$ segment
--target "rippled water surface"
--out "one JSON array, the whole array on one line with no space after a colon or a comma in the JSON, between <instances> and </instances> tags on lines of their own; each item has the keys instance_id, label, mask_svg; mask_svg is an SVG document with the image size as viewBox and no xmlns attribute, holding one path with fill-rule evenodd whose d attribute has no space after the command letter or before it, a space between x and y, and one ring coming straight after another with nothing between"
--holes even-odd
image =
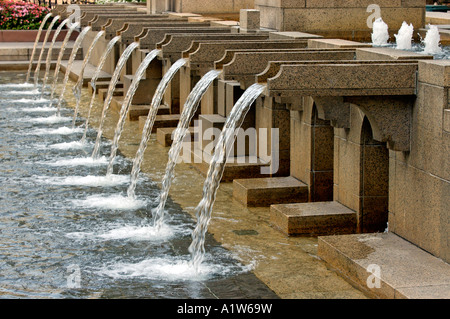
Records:
<instances>
[{"instance_id":1,"label":"rippled water surface","mask_svg":"<svg viewBox=\"0 0 450 319\"><path fill-rule=\"evenodd\" d=\"M272 298L277 297L252 274L246 266L240 264L209 235L207 246L207 259L197 274L190 265L189 246L191 242L191 233L195 225L193 219L175 203L169 201L166 207L171 218L158 233L147 219L156 206L159 193L156 183L143 176L139 181L136 200L129 200L126 195L132 161L119 155L114 173L110 178L105 178L110 141L104 140L101 157L95 162L90 157L97 132L90 129L87 144L79 144L84 129L79 127L72 129L73 108L62 108L61 117L55 117L56 109L51 106L47 94L41 99L40 90L24 84L25 74L0 72L0 296L4 298L239 298ZM80 119L76 124L81 125L85 121Z\"/></svg>"}]
</instances>

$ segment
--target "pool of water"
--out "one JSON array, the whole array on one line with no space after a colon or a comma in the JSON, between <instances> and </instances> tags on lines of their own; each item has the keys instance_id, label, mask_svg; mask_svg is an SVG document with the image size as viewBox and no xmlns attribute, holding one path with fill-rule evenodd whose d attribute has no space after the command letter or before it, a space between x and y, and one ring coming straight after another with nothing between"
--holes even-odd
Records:
<instances>
[{"instance_id":1,"label":"pool of water","mask_svg":"<svg viewBox=\"0 0 450 319\"><path fill-rule=\"evenodd\" d=\"M0 284L0 297L9 298L278 298L275 294L254 276L250 268L240 263L209 234L206 260L197 273L191 266L188 248L195 223L192 216L183 211L179 205L169 200L166 206L170 218L160 231L156 231L149 220L152 208L156 207L159 189L156 183L144 175L140 179L136 192L137 200L129 201L126 196L132 162L120 154L117 158L113 177L105 178L110 141L103 139L102 155L98 161L91 161L90 156L96 136L95 130L89 130L87 144L79 145L83 130L80 126L85 120L78 117L76 129L72 129L73 108L63 107L60 118L55 116L56 110L45 95L41 98L40 90L24 84L25 74L14 72L0 72Z\"/></svg>"}]
</instances>

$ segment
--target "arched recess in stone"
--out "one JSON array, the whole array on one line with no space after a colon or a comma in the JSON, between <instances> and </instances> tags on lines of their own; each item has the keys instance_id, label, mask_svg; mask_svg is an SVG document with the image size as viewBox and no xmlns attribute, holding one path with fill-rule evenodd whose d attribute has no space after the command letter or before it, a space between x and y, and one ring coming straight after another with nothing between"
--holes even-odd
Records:
<instances>
[{"instance_id":1,"label":"arched recess in stone","mask_svg":"<svg viewBox=\"0 0 450 319\"><path fill-rule=\"evenodd\" d=\"M380 142L375 140L373 134L373 128L367 116L365 116L362 124L361 133L360 156L360 184L359 195L360 207L357 213L357 228L360 233L381 232L386 229L388 220L389 177L389 151L386 146L386 143Z\"/></svg>"},{"instance_id":2,"label":"arched recess in stone","mask_svg":"<svg viewBox=\"0 0 450 319\"><path fill-rule=\"evenodd\" d=\"M334 150L334 128L330 125L330 121L319 118L318 109L316 103L314 103L310 114L311 132L311 149L310 192L310 201L314 202L325 201L333 201L333 182Z\"/></svg>"},{"instance_id":3,"label":"arched recess in stone","mask_svg":"<svg viewBox=\"0 0 450 319\"><path fill-rule=\"evenodd\" d=\"M385 142L388 148L392 150L406 152L410 151L410 133L412 113L412 109L415 100L415 96L371 96L367 97L345 97L344 101L355 105L365 114L370 122L374 139L380 142Z\"/></svg>"}]
</instances>

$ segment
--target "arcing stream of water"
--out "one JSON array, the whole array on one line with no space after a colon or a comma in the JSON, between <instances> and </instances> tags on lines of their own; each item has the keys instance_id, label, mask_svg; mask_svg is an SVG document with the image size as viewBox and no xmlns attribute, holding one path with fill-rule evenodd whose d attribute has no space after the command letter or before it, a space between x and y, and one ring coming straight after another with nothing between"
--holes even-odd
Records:
<instances>
[{"instance_id":1,"label":"arcing stream of water","mask_svg":"<svg viewBox=\"0 0 450 319\"><path fill-rule=\"evenodd\" d=\"M149 65L157 56L160 52L160 50L156 49L148 53L139 66L136 72L135 72L133 80L127 92L125 97L120 111L119 120L116 127L115 134L112 144L109 162L106 175L109 176L113 173L113 166L114 162L117 152L119 144L120 137L125 123L126 118L130 109L132 100L138 88L139 84L147 69Z\"/></svg>"},{"instance_id":2,"label":"arcing stream of water","mask_svg":"<svg viewBox=\"0 0 450 319\"><path fill-rule=\"evenodd\" d=\"M66 87L73 65L74 62L79 49L81 47L82 41L87 33L91 28L90 26L86 26L78 36L76 40L67 64L63 84L62 91L59 98L57 105L57 116L61 115L60 114L60 110L62 102L63 101Z\"/></svg>"},{"instance_id":3,"label":"arcing stream of water","mask_svg":"<svg viewBox=\"0 0 450 319\"><path fill-rule=\"evenodd\" d=\"M205 253L205 241L207 229L211 218L212 209L220 183L226 163L227 156L232 146L236 136L236 130L240 128L246 114L252 104L265 88L265 86L258 84L254 84L247 89L236 103L228 116L214 150L214 154L211 160L209 170L203 188L203 197L196 209L197 219L197 224L192 235L193 240L189 249L192 256L192 262L195 269L199 268L204 259Z\"/></svg>"},{"instance_id":4,"label":"arcing stream of water","mask_svg":"<svg viewBox=\"0 0 450 319\"><path fill-rule=\"evenodd\" d=\"M181 256L175 258L172 251L168 251L163 247L168 246L178 254L184 249L180 243L188 243L185 239L177 238L172 242L173 235L187 237L186 222L173 214L173 221L178 222L171 229L124 225L114 226L105 232L103 227L93 231L92 222L102 223L103 217L109 221L108 214L98 214L99 210L93 210L91 217L86 207L82 208L83 221L79 221L75 224L78 231L69 232L70 226L63 222L68 218L63 216L60 222L56 221L61 214L47 214L41 212L55 209L78 189L63 189L60 185L69 185L75 181L80 185L90 186L89 178L80 179L75 176L68 176L75 166L64 166L60 172L55 171L57 167L70 164L72 159L63 164L61 160L55 165L47 160L56 156L54 152L62 149L39 145L40 136L47 143L51 136L61 141L66 135L57 133L62 130L50 127L62 122L54 117L44 118L26 118L17 120L17 114L24 112L29 115L48 111L52 108L37 106L41 99L31 99L32 107L24 108L13 95L4 92L0 83L0 107L11 112L12 116L2 112L1 136L8 144L0 147L2 166L7 171L1 170L2 192L9 193L1 198L8 198L8 213L0 212L2 220L0 240L9 247L16 246L16 242L25 243L31 246L38 242L50 245L50 256L42 249L38 252L42 261L26 257L27 250L23 251L18 247L14 248L13 258L7 250L2 252L2 260L6 260L8 280L1 283L13 296L75 296L97 297L102 295L107 297L124 290L116 280L126 278L125 286L129 288L132 281L133 292L126 296L142 296L141 282L150 280L155 288L151 288L145 283L144 295L148 297L152 295L156 297L173 296L169 287L174 284L178 291L177 296L187 296L196 298L221 295L220 288L211 286L216 278L222 281L231 275L246 272L248 268L234 265L234 260L222 249L216 249L212 259L217 264L203 267L201 271L194 272L188 261ZM72 255L67 264L62 261L52 269L64 267L69 271L86 270L83 274L87 287L81 286L81 280L67 281L67 287L62 287L61 283L65 281L60 272L51 270L45 261L52 258L56 255ZM22 215L28 225L33 224L38 233L27 231L26 237L19 229L9 232L10 224L3 216L16 220L16 213L10 211L21 210L20 205L26 207L33 219L28 221L28 214ZM186 60L180 59L166 72L153 98L156 112L169 82L178 70L185 64ZM183 123L188 126L190 115L196 107L202 94L219 72L210 72L201 82L206 82L198 90L198 95L186 105L191 105L185 113ZM139 69L127 96L123 112L131 101L140 78L148 65L159 51L148 53ZM126 250L128 255L136 249L139 257L143 250L137 242L143 242L147 254L159 256L139 262L117 262L120 255ZM26 283L22 280L21 288L17 288L15 270L19 263L31 273L27 274L21 272L20 276L28 278ZM135 43L127 48L119 61L118 74L137 44ZM8 191L12 188L23 187L18 193L27 193L30 203L19 196L17 203ZM68 68L73 62L78 46L88 29L84 29L77 40L69 60ZM10 152L16 159L27 158L32 174L26 170L27 164L21 161L20 168L14 166L15 160L8 161ZM202 285L210 294L193 288L191 282L202 281ZM105 290L105 276L113 279L116 286ZM73 199L71 208L60 207L66 211L71 210L78 216L77 201ZM252 290L259 284L258 297L264 287L256 280L250 279ZM13 177L19 183L12 183L8 174L22 171L25 175ZM41 210L38 199L45 195L52 194L52 199L47 197L43 204L46 208ZM107 261L106 266L98 254L103 251L110 251L105 256ZM47 166L53 167L51 176L35 175L48 171ZM34 95L34 91L27 92L24 86L18 94ZM92 85L95 91L95 82L101 69L100 65L94 77ZM76 245L83 245L89 252L77 253L80 249ZM120 37L116 37L108 46L110 50ZM11 87L11 79L4 77L7 84L6 89ZM49 191L42 184L58 186ZM53 208L49 208L49 199L58 204ZM39 273L46 271L44 276L32 275L36 269ZM49 229L47 223L51 224L51 231L42 233L41 230ZM42 124L49 126L45 129L35 129ZM125 240L131 240L131 247L127 247ZM101 123L104 121L105 103L102 114ZM64 81L64 88L67 83L67 69ZM83 227L91 232L79 232ZM78 290L74 295L70 290L74 288ZM103 63L109 52L104 52ZM112 80L119 79L115 72ZM30 141L39 142L34 147ZM9 121L14 121L17 125L10 125ZM66 175L63 179L54 175ZM119 240L116 249L114 240ZM91 170L89 165L83 170ZM267 295L274 296L269 290ZM76 172L80 172L80 168L75 168ZM31 180L27 181L27 177L32 176ZM99 296L95 291L102 291ZM120 208L116 203L114 209ZM33 218L39 214L38 220ZM61 107L61 112L67 111ZM183 287L187 281L187 288Z\"/></svg>"},{"instance_id":5,"label":"arcing stream of water","mask_svg":"<svg viewBox=\"0 0 450 319\"><path fill-rule=\"evenodd\" d=\"M145 150L146 150L151 133L155 118L161 103L164 94L166 90L168 85L176 73L187 61L183 59L180 59L170 67L170 68L163 77L158 86L156 90L151 103L149 112L143 129L141 141L138 150L134 159L131 174L131 182L127 192L129 198L135 198L135 190Z\"/></svg>"},{"instance_id":6,"label":"arcing stream of water","mask_svg":"<svg viewBox=\"0 0 450 319\"><path fill-rule=\"evenodd\" d=\"M92 53L99 39L105 34L105 30L100 30L97 34L90 45L86 54L83 61L78 78L77 83L73 86L72 90L76 99L76 104L72 123L72 127L75 128L75 124L81 99L81 89L83 84L84 78L84 74L85 68L86 68Z\"/></svg>"},{"instance_id":7,"label":"arcing stream of water","mask_svg":"<svg viewBox=\"0 0 450 319\"><path fill-rule=\"evenodd\" d=\"M42 31L47 21L52 15L52 13L48 13L44 18L38 30L38 31L34 44L32 51L30 60L29 64L26 78L25 82L28 83L31 75L32 66L34 61L35 52L41 36ZM42 50L44 49L42 46Z\"/></svg>"},{"instance_id":8,"label":"arcing stream of water","mask_svg":"<svg viewBox=\"0 0 450 319\"><path fill-rule=\"evenodd\" d=\"M57 62L55 68L53 79L53 83L52 85L50 98L51 100L53 99L56 88L58 76L60 69L61 64L67 44L68 43L71 36L71 35L76 28L78 28L79 24L78 22L72 24L67 32L60 49Z\"/></svg>"},{"instance_id":9,"label":"arcing stream of water","mask_svg":"<svg viewBox=\"0 0 450 319\"><path fill-rule=\"evenodd\" d=\"M44 72L42 88L43 87L41 96L42 98L45 91L45 88L47 81L48 74L50 69L52 56L53 48L57 39L57 38L62 30L63 27L68 23L70 19L68 18L64 20L63 20L56 30L53 37L51 44L48 50L46 61L45 74Z\"/></svg>"},{"instance_id":10,"label":"arcing stream of water","mask_svg":"<svg viewBox=\"0 0 450 319\"><path fill-rule=\"evenodd\" d=\"M100 59L99 63L93 75L90 83L93 91L88 109L88 114L84 126L84 132L80 142L83 144L85 142L91 114L92 108L94 104L95 97L96 91L96 83L101 71L115 44L120 40L121 36L119 35L111 40L108 44L103 54Z\"/></svg>"},{"instance_id":11,"label":"arcing stream of water","mask_svg":"<svg viewBox=\"0 0 450 319\"><path fill-rule=\"evenodd\" d=\"M39 75L42 58L47 41L53 27L60 17L59 15L58 15L54 17L48 28L43 41L42 48L40 52L36 67L34 73L34 83L35 87L37 86L39 78Z\"/></svg>"},{"instance_id":12,"label":"arcing stream of water","mask_svg":"<svg viewBox=\"0 0 450 319\"><path fill-rule=\"evenodd\" d=\"M168 196L173 177L176 164L182 148L182 144L188 131L189 124L190 124L193 117L197 110L200 100L210 85L219 75L221 71L212 70L202 77L195 87L193 89L188 97L183 109L181 117L174 134L173 142L169 154L169 159L166 167L166 171L162 183L162 189L159 198L159 203L153 217L154 224L158 229L162 226L164 219L164 209Z\"/></svg>"},{"instance_id":13,"label":"arcing stream of water","mask_svg":"<svg viewBox=\"0 0 450 319\"><path fill-rule=\"evenodd\" d=\"M98 130L98 133L92 156L93 159L97 159L99 154L100 143L103 129L103 125L109 108L113 97L113 94L121 72L132 52L138 47L139 43L137 42L133 42L125 49L118 61L116 67L112 76L110 82L105 100L100 123Z\"/></svg>"}]
</instances>

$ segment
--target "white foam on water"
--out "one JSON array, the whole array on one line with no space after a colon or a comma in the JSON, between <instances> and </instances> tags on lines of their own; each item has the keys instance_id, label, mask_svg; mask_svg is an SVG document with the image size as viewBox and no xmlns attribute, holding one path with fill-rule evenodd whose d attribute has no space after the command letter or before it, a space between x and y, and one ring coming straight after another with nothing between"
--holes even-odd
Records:
<instances>
[{"instance_id":1,"label":"white foam on water","mask_svg":"<svg viewBox=\"0 0 450 319\"><path fill-rule=\"evenodd\" d=\"M389 38L388 25L381 19L383 18L379 18L374 21L373 26L373 30L372 37L371 35L373 45L378 46L386 46L388 43Z\"/></svg>"},{"instance_id":2,"label":"white foam on water","mask_svg":"<svg viewBox=\"0 0 450 319\"><path fill-rule=\"evenodd\" d=\"M165 225L159 229L155 227L151 226L132 226L130 225L111 230L106 233L98 235L98 237L107 240L114 240L118 239L125 240L123 239L142 240L151 240L164 241L169 239L174 236L174 231L169 226Z\"/></svg>"},{"instance_id":3,"label":"white foam on water","mask_svg":"<svg viewBox=\"0 0 450 319\"><path fill-rule=\"evenodd\" d=\"M29 90L18 90L6 91L2 93L5 95L39 95L37 94L41 95L41 91L40 90L36 88L37 89Z\"/></svg>"},{"instance_id":4,"label":"white foam on water","mask_svg":"<svg viewBox=\"0 0 450 319\"><path fill-rule=\"evenodd\" d=\"M66 237L74 239L80 239L84 240L89 239L112 240L121 240L144 241L151 241L156 242L167 241L176 235L179 227L175 227L164 225L159 229L153 226L147 225L113 225L116 227L108 230L101 230L94 232L75 232L66 234Z\"/></svg>"},{"instance_id":5,"label":"white foam on water","mask_svg":"<svg viewBox=\"0 0 450 319\"><path fill-rule=\"evenodd\" d=\"M79 176L59 177L55 177L35 176L34 179L43 183L54 185L67 185L82 186L105 187L109 187L129 183L130 179L130 175L110 175L108 176Z\"/></svg>"},{"instance_id":6,"label":"white foam on water","mask_svg":"<svg viewBox=\"0 0 450 319\"><path fill-rule=\"evenodd\" d=\"M71 142L59 143L47 146L48 148L61 150L78 149L83 149L89 146L91 143L84 142L84 143L80 141L73 141ZM82 131L82 129L78 129L77 132L80 131Z\"/></svg>"},{"instance_id":7,"label":"white foam on water","mask_svg":"<svg viewBox=\"0 0 450 319\"><path fill-rule=\"evenodd\" d=\"M426 54L436 55L437 54L442 54L443 52L442 48L440 46L440 33L438 27L434 25L429 25L428 27L429 29L426 34L425 38L423 42L425 46L423 53Z\"/></svg>"},{"instance_id":8,"label":"white foam on water","mask_svg":"<svg viewBox=\"0 0 450 319\"><path fill-rule=\"evenodd\" d=\"M95 195L89 196L83 200L72 200L72 203L77 206L80 206L86 208L95 208L105 210L119 210L123 211L128 210L136 210L145 207L147 204L147 200L143 200L137 199L132 198L118 194L112 195Z\"/></svg>"},{"instance_id":9,"label":"white foam on water","mask_svg":"<svg viewBox=\"0 0 450 319\"><path fill-rule=\"evenodd\" d=\"M197 270L193 266L187 258L179 257L169 257L162 257L147 259L137 263L117 263L113 265L104 267L96 273L118 279L123 279L136 277L154 280L181 281L202 281L206 280L214 275L228 275L232 270L226 266L208 263L202 263Z\"/></svg>"},{"instance_id":10,"label":"white foam on water","mask_svg":"<svg viewBox=\"0 0 450 319\"><path fill-rule=\"evenodd\" d=\"M33 87L34 89L34 84L32 83L20 83L16 84L0 84L0 88L29 88Z\"/></svg>"},{"instance_id":11,"label":"white foam on water","mask_svg":"<svg viewBox=\"0 0 450 319\"><path fill-rule=\"evenodd\" d=\"M40 123L51 124L62 123L72 121L72 118L70 117L64 117L56 115L53 115L48 117L28 118L19 119L17 120L26 122L35 123Z\"/></svg>"},{"instance_id":12,"label":"white foam on water","mask_svg":"<svg viewBox=\"0 0 450 319\"><path fill-rule=\"evenodd\" d=\"M48 128L36 129L30 132L23 133L26 135L69 135L71 134L83 132L83 128L79 128L59 127L61 128L52 129Z\"/></svg>"},{"instance_id":13,"label":"white foam on water","mask_svg":"<svg viewBox=\"0 0 450 319\"><path fill-rule=\"evenodd\" d=\"M15 109L16 111L31 112L49 112L53 111L54 112L56 110L55 107L48 106L46 107L30 107L22 108L19 110Z\"/></svg>"},{"instance_id":14,"label":"white foam on water","mask_svg":"<svg viewBox=\"0 0 450 319\"><path fill-rule=\"evenodd\" d=\"M108 159L103 156L97 159L94 159L91 157L74 158L58 160L54 162L40 162L40 164L43 164L51 166L94 166L103 165L108 163Z\"/></svg>"},{"instance_id":15,"label":"white foam on water","mask_svg":"<svg viewBox=\"0 0 450 319\"><path fill-rule=\"evenodd\" d=\"M52 100L44 98L35 99L31 99L24 98L20 99L8 99L8 102L14 101L12 102L17 103L26 103L33 104L46 103L50 103L53 101L58 101L55 99Z\"/></svg>"},{"instance_id":16,"label":"white foam on water","mask_svg":"<svg viewBox=\"0 0 450 319\"><path fill-rule=\"evenodd\" d=\"M397 44L396 48L400 50L411 50L412 48L412 42L413 38L414 26L411 24L408 25L408 23L404 21L402 25L397 34L394 35L396 39L396 44Z\"/></svg>"}]
</instances>

